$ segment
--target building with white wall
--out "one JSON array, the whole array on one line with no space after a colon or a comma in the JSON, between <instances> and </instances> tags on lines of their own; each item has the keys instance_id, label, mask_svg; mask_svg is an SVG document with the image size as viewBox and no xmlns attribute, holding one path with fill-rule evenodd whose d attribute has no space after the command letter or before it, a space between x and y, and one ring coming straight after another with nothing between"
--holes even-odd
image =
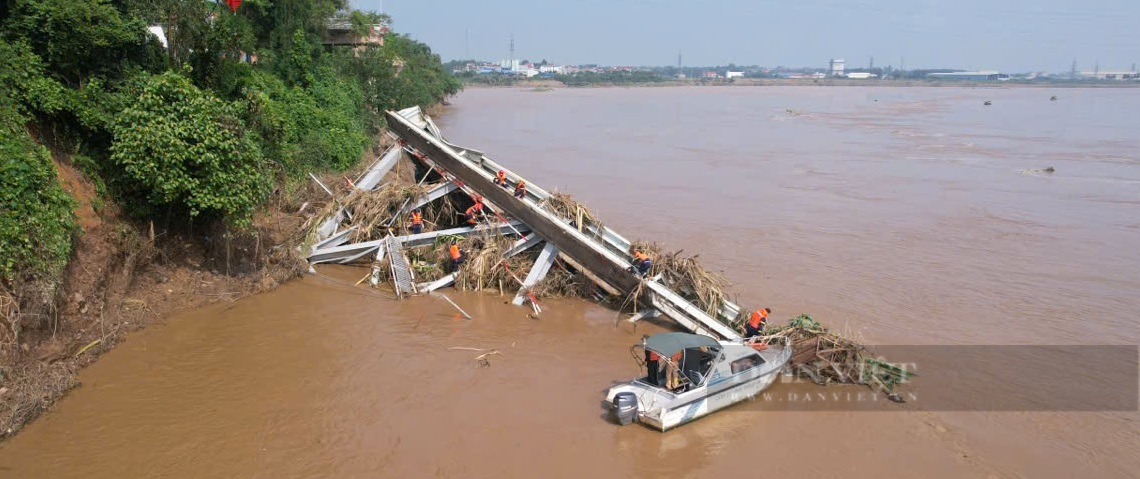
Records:
<instances>
[{"instance_id":1,"label":"building with white wall","mask_svg":"<svg viewBox=\"0 0 1140 479\"><path fill-rule=\"evenodd\" d=\"M829 62L829 76L844 76L845 72L845 59L831 59Z\"/></svg>"}]
</instances>

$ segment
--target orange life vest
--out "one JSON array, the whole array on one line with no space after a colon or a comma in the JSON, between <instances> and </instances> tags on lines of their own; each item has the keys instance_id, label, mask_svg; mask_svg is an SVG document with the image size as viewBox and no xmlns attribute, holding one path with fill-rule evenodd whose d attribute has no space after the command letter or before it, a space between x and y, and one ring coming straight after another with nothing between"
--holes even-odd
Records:
<instances>
[{"instance_id":1,"label":"orange life vest","mask_svg":"<svg viewBox=\"0 0 1140 479\"><path fill-rule=\"evenodd\" d=\"M413 212L411 216L412 222L412 224L417 225L421 225L423 224L422 213L419 213Z\"/></svg>"},{"instance_id":2,"label":"orange life vest","mask_svg":"<svg viewBox=\"0 0 1140 479\"><path fill-rule=\"evenodd\" d=\"M661 358L660 357L657 353L650 351L649 360L652 361L657 361Z\"/></svg>"},{"instance_id":3,"label":"orange life vest","mask_svg":"<svg viewBox=\"0 0 1140 479\"><path fill-rule=\"evenodd\" d=\"M762 309L761 310L757 310L752 313L749 323L753 328L758 328L761 323L766 319L767 315L766 311Z\"/></svg>"},{"instance_id":4,"label":"orange life vest","mask_svg":"<svg viewBox=\"0 0 1140 479\"><path fill-rule=\"evenodd\" d=\"M505 174L502 170L497 173L497 177L498 183L502 184L505 183Z\"/></svg>"},{"instance_id":5,"label":"orange life vest","mask_svg":"<svg viewBox=\"0 0 1140 479\"><path fill-rule=\"evenodd\" d=\"M476 203L476 204L466 210L466 214L472 216L477 213L481 211L483 207L483 203Z\"/></svg>"},{"instance_id":6,"label":"orange life vest","mask_svg":"<svg viewBox=\"0 0 1140 479\"><path fill-rule=\"evenodd\" d=\"M451 245L450 248L450 254L453 260L458 260L461 256L461 254L459 248L455 245Z\"/></svg>"},{"instance_id":7,"label":"orange life vest","mask_svg":"<svg viewBox=\"0 0 1140 479\"><path fill-rule=\"evenodd\" d=\"M644 261L649 259L648 255L640 251L636 251L633 257L639 261Z\"/></svg>"},{"instance_id":8,"label":"orange life vest","mask_svg":"<svg viewBox=\"0 0 1140 479\"><path fill-rule=\"evenodd\" d=\"M516 186L516 191L525 191L526 188L525 181L521 180L520 179Z\"/></svg>"}]
</instances>

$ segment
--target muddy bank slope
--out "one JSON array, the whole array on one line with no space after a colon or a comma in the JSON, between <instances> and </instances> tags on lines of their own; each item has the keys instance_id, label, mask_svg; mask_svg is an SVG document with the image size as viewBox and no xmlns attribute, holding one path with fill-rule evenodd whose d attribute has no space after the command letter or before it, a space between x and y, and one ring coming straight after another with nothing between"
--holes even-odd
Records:
<instances>
[{"instance_id":1,"label":"muddy bank slope","mask_svg":"<svg viewBox=\"0 0 1140 479\"><path fill-rule=\"evenodd\" d=\"M99 194L94 183L73 165L68 155L55 153L54 158L61 186L75 198L78 228L73 237L73 250L60 284L36 298L25 292L2 292L3 342L0 346L0 440L10 437L77 385L77 371L127 338L128 333L161 321L173 313L222 301L231 302L248 295L271 289L303 272L304 263L297 250L305 222L321 209L326 196L310 181L278 186L249 229L236 232L222 225L172 224L157 221L136 222L128 218L113 201ZM345 188L344 176L353 176L353 172L325 175L324 182L331 186ZM359 170L372 160L377 149L366 153Z\"/></svg>"}]
</instances>

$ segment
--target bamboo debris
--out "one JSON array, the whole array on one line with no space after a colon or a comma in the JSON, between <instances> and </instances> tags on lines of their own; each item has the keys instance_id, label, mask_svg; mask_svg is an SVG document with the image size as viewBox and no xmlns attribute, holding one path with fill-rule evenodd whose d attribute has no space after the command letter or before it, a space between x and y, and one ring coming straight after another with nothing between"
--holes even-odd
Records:
<instances>
[{"instance_id":1,"label":"bamboo debris","mask_svg":"<svg viewBox=\"0 0 1140 479\"><path fill-rule=\"evenodd\" d=\"M705 270L698 261L699 255L683 256L681 251L671 252L663 252L659 245L653 242L633 241L629 253L632 258L633 252L639 250L650 256L652 265L647 275L651 277L661 274L665 283L672 287L712 317L717 318L724 301L733 299L726 293L730 286L730 282L722 273Z\"/></svg>"},{"instance_id":2,"label":"bamboo debris","mask_svg":"<svg viewBox=\"0 0 1140 479\"><path fill-rule=\"evenodd\" d=\"M569 297L588 298L592 296L595 285L584 273L574 270L561 261L556 261L544 278L533 287L532 292L536 297Z\"/></svg>"},{"instance_id":3,"label":"bamboo debris","mask_svg":"<svg viewBox=\"0 0 1140 479\"><path fill-rule=\"evenodd\" d=\"M474 291L497 290L499 282L521 286L514 272L526 272L534 265L536 255L532 252L504 259L504 253L514 244L514 239L485 231L480 235L470 235L460 245L460 249L464 252L465 258L459 269L460 273L456 281L456 286L462 289ZM443 245L442 251L446 252L447 245Z\"/></svg>"},{"instance_id":4,"label":"bamboo debris","mask_svg":"<svg viewBox=\"0 0 1140 479\"><path fill-rule=\"evenodd\" d=\"M353 191L344 201L345 207L352 211L352 217L351 224L357 227L351 238L352 241L362 241L378 237L385 236L391 226L399 227L406 223L406 218L393 218L404 204L426 193L427 187L416 185L388 184L371 191L359 190ZM432 213L438 216L438 212L433 209ZM425 214L425 219L430 219L429 214Z\"/></svg>"},{"instance_id":5,"label":"bamboo debris","mask_svg":"<svg viewBox=\"0 0 1140 479\"><path fill-rule=\"evenodd\" d=\"M899 366L874 357L860 342L852 338L850 333L843 334L830 331L808 315L802 314L791 319L786 326L765 328L758 341L769 343L783 339L793 348L793 372L798 376L807 378L818 384L841 383L862 384L890 394L896 385L905 382L916 374ZM808 354L803 348L814 348L813 354Z\"/></svg>"},{"instance_id":6,"label":"bamboo debris","mask_svg":"<svg viewBox=\"0 0 1140 479\"><path fill-rule=\"evenodd\" d=\"M317 231L327 218L334 217L343 207L347 221L340 229L356 228L349 240L353 242L365 241L385 237L389 232L398 236L410 234L410 210L397 216L401 209L440 185L436 184L419 183L409 175L401 175L396 171L393 179L371 190L351 189L346 192L337 191L338 195L326 202L302 227L306 238L305 246L315 243ZM421 208L425 225L455 225L456 208L448 194L441 198Z\"/></svg>"},{"instance_id":7,"label":"bamboo debris","mask_svg":"<svg viewBox=\"0 0 1140 479\"><path fill-rule=\"evenodd\" d=\"M568 194L556 190L550 191L550 196L543 201L541 205L551 212L560 217L572 220L579 231L583 231L586 225L590 225L595 227L597 232L600 233L604 227L594 212Z\"/></svg>"}]
</instances>

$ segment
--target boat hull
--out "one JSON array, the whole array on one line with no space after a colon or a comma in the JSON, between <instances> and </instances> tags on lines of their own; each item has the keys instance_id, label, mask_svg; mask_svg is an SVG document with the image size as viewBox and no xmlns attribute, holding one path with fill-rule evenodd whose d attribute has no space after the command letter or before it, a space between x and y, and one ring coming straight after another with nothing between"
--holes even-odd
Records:
<instances>
[{"instance_id":1,"label":"boat hull","mask_svg":"<svg viewBox=\"0 0 1140 479\"><path fill-rule=\"evenodd\" d=\"M754 348L750 345L722 340L717 358L709 368L703 372L688 371L700 386L687 385L678 390L670 390L649 382L646 376L609 389L606 396L611 405L611 414L615 419L628 421L631 412L635 409L637 421L657 430L664 431L692 421L756 396L774 383L790 360L792 351L787 345L773 345L763 348ZM620 402L623 406L619 409L613 399L619 396L624 397Z\"/></svg>"},{"instance_id":2,"label":"boat hull","mask_svg":"<svg viewBox=\"0 0 1140 479\"><path fill-rule=\"evenodd\" d=\"M777 370L749 381L737 384L707 396L674 406L665 407L652 411L639 413L638 420L648 426L663 432L752 398L768 388L775 381L779 374Z\"/></svg>"}]
</instances>

